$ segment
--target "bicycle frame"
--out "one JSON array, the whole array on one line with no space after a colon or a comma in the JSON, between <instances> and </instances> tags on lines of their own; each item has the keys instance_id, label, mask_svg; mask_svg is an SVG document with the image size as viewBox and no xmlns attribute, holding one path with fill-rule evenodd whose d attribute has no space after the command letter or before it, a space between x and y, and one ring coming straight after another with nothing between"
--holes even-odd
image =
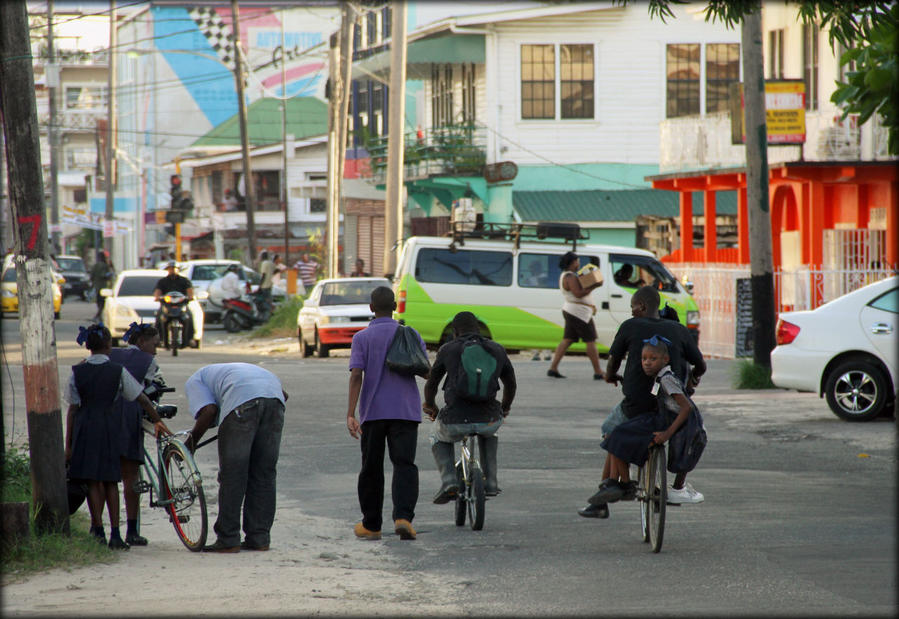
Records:
<instances>
[{"instance_id":1,"label":"bicycle frame","mask_svg":"<svg viewBox=\"0 0 899 619\"><path fill-rule=\"evenodd\" d=\"M461 464L463 476L466 485L470 483L472 464L479 464L478 460L473 455L472 445L469 444L469 438L473 439L476 435L470 435L463 437L460 444L461 448L459 463Z\"/></svg>"},{"instance_id":2,"label":"bicycle frame","mask_svg":"<svg viewBox=\"0 0 899 619\"><path fill-rule=\"evenodd\" d=\"M139 488L139 493L150 491L150 498L149 503L150 507L166 507L176 500L175 496L167 497L164 488L171 488L172 484L165 470L163 454L169 444L177 442L182 447L188 465L191 470L191 475L195 477L198 485L202 485L202 478L190 452L177 436L186 434L186 432L181 432L168 436L155 437L156 447L156 459L155 463L147 447L143 447L144 457L141 466L148 481L142 482L147 485ZM155 434L155 430L148 429L154 427L144 420L144 431L149 434ZM152 499L155 491L157 500Z\"/></svg>"}]
</instances>

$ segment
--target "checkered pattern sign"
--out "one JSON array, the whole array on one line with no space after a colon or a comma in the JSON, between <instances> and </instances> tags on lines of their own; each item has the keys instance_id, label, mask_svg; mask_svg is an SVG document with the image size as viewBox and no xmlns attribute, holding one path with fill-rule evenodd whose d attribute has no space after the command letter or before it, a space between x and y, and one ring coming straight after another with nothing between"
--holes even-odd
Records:
<instances>
[{"instance_id":1,"label":"checkered pattern sign","mask_svg":"<svg viewBox=\"0 0 899 619\"><path fill-rule=\"evenodd\" d=\"M215 9L210 7L195 7L190 9L189 14L221 60L233 70L236 56L232 39L232 29L217 13Z\"/></svg>"}]
</instances>

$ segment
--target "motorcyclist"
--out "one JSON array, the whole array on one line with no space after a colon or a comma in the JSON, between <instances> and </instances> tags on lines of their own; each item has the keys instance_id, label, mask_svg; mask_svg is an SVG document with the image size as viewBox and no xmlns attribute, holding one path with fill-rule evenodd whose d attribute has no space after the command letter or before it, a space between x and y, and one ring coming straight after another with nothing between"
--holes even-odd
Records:
<instances>
[{"instance_id":1,"label":"motorcyclist","mask_svg":"<svg viewBox=\"0 0 899 619\"><path fill-rule=\"evenodd\" d=\"M221 288L223 299L231 299L240 298L244 291L244 286L242 286L238 275L240 265L235 263L228 266L226 272L221 281Z\"/></svg>"},{"instance_id":2,"label":"motorcyclist","mask_svg":"<svg viewBox=\"0 0 899 619\"><path fill-rule=\"evenodd\" d=\"M154 291L154 298L158 303L164 295L174 291L180 292L186 296L189 303L193 298L193 288L190 280L177 274L177 264L174 260L166 264L167 275L157 281ZM182 343L185 347L192 342L194 333L193 318L188 306L186 303L183 309L185 320ZM157 329L163 336L167 349L170 344L167 340L167 331L161 321L162 308L160 307L156 314Z\"/></svg>"}]
</instances>

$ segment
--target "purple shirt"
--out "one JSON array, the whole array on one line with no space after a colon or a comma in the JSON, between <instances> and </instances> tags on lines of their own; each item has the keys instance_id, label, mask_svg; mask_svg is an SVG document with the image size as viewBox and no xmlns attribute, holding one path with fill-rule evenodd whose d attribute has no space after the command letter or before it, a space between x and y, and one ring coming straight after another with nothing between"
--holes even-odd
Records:
<instances>
[{"instance_id":1,"label":"purple shirt","mask_svg":"<svg viewBox=\"0 0 899 619\"><path fill-rule=\"evenodd\" d=\"M421 422L421 401L419 391L414 377L407 377L388 370L385 364L387 352L399 324L393 318L384 317L373 319L368 326L354 335L352 341L349 369L359 368L363 370L363 379L359 407L360 424L374 420L394 419ZM425 344L421 341L422 349L426 351Z\"/></svg>"}]
</instances>

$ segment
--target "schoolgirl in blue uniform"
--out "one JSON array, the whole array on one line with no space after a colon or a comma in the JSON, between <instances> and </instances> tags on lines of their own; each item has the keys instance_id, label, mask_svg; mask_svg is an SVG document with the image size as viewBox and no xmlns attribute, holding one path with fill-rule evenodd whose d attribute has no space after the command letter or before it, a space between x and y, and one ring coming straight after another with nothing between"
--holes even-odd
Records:
<instances>
[{"instance_id":1,"label":"schoolgirl in blue uniform","mask_svg":"<svg viewBox=\"0 0 899 619\"><path fill-rule=\"evenodd\" d=\"M129 546L144 546L148 544L148 540L140 534L138 529L139 495L134 488L139 476L139 468L143 460L143 432L142 425L143 417L141 407L135 402L130 402L120 396L115 402L116 412L121 418L121 471L125 503L127 527L125 541ZM143 387L155 382L165 384L155 358L159 337L158 332L152 324L132 322L123 338L129 345L125 348L113 348L109 354L110 360L123 366Z\"/></svg>"},{"instance_id":2,"label":"schoolgirl in blue uniform","mask_svg":"<svg viewBox=\"0 0 899 619\"><path fill-rule=\"evenodd\" d=\"M102 518L104 502L108 510L111 528L109 548L126 550L130 547L122 540L119 530L119 510L118 483L121 479L120 452L122 417L115 412L115 401L120 395L129 401L137 401L155 423L157 432L169 433L139 384L121 365L110 361L111 337L107 328L101 324L94 324L86 328L81 326L77 341L81 345L86 345L92 354L78 365L73 366L67 389L67 399L70 403L67 415L66 458L70 465L69 474L71 478L86 481L88 486L88 504L91 517L91 533L103 543L107 543Z\"/></svg>"}]
</instances>

